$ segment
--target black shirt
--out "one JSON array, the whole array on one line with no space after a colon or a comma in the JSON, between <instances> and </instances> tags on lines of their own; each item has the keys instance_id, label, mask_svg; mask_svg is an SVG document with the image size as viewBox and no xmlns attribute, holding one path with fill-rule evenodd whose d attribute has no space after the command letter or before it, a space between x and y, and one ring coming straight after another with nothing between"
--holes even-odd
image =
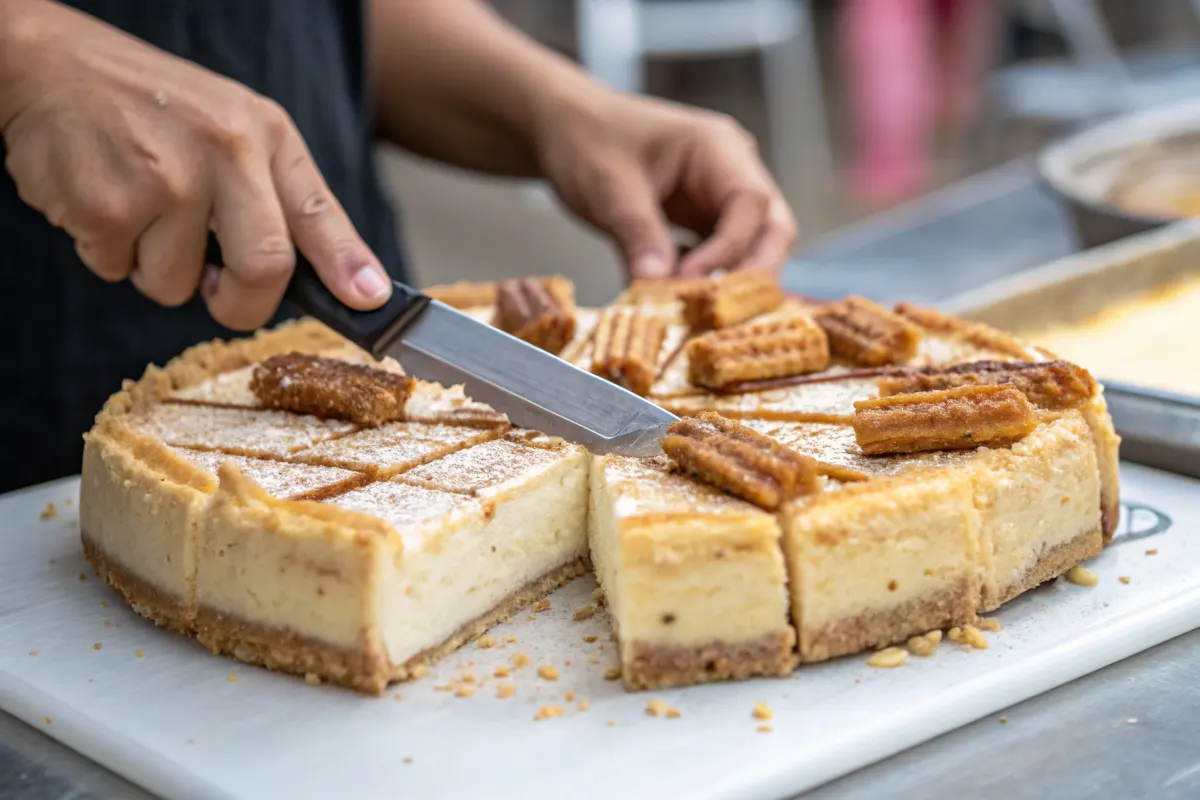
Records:
<instances>
[{"instance_id":1,"label":"black shirt","mask_svg":"<svg viewBox=\"0 0 1200 800\"><path fill-rule=\"evenodd\" d=\"M161 364L196 342L235 335L212 321L198 296L181 308L163 309L142 296L128 283L108 284L91 274L76 257L71 239L22 202L7 172L0 171L0 342L4 352L2 406L0 410L0 492L79 472L82 438L107 396L119 389L122 378L138 378L147 363ZM71 0L69 4L159 47L240 82L280 103L291 114L327 181L360 232L386 266L400 264L394 219L378 183L371 156L371 111L364 45L364 7L358 0Z\"/></svg>"}]
</instances>

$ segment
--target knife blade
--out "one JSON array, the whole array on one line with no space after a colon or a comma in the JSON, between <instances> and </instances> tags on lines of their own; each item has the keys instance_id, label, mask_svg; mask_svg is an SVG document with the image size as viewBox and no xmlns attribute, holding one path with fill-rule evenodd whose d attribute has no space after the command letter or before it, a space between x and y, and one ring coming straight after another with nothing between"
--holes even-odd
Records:
<instances>
[{"instance_id":1,"label":"knife blade","mask_svg":"<svg viewBox=\"0 0 1200 800\"><path fill-rule=\"evenodd\" d=\"M581 444L593 453L647 456L659 454L666 427L678 418L635 394L510 335L478 321L394 280L392 297L382 308L368 312L354 311L340 302L323 284L310 264L299 257L285 297L300 309L378 357L393 355L413 376L445 385L464 384L467 395L507 415L512 423Z\"/></svg>"}]
</instances>

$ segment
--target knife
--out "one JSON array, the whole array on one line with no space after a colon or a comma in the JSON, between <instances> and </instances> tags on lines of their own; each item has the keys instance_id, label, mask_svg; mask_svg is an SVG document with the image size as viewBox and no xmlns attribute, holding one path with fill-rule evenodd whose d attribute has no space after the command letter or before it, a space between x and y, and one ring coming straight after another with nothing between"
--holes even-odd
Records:
<instances>
[{"instance_id":1,"label":"knife","mask_svg":"<svg viewBox=\"0 0 1200 800\"><path fill-rule=\"evenodd\" d=\"M395 280L391 297L382 308L364 313L345 306L324 286L311 264L298 255L296 267L285 296L300 309L374 355L395 357L411 375L448 386L463 383L468 396L507 415L513 424L581 444L594 454L659 455L666 427L678 418L631 392L510 335L474 319Z\"/></svg>"}]
</instances>

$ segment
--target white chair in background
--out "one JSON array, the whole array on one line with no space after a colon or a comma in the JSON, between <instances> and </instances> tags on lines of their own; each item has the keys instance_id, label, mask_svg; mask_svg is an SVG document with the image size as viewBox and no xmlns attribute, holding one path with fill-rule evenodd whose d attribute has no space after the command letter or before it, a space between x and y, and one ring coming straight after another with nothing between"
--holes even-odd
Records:
<instances>
[{"instance_id":1,"label":"white chair in background","mask_svg":"<svg viewBox=\"0 0 1200 800\"><path fill-rule=\"evenodd\" d=\"M812 18L807 0L575 0L580 62L593 76L616 89L640 94L644 88L645 61L648 57L684 59L752 52L760 54L769 138L766 156L781 189L802 220L822 213L824 198L833 181L833 167Z\"/></svg>"}]
</instances>

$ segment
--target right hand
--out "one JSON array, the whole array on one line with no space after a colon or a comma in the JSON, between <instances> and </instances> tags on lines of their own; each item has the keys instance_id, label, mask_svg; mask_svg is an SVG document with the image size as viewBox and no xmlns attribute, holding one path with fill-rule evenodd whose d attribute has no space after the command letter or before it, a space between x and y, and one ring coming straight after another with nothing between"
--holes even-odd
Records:
<instances>
[{"instance_id":1,"label":"right hand","mask_svg":"<svg viewBox=\"0 0 1200 800\"><path fill-rule=\"evenodd\" d=\"M22 199L72 236L80 259L97 275L111 282L128 278L146 296L164 305L184 304L199 286L213 318L229 328L248 330L266 323L281 301L299 249L336 296L355 310L375 309L390 296L391 281L326 184L293 122L281 107L244 86L165 53L81 13L45 0L15 0L0 16L0 99L0 127L8 152L6 163ZM204 265L209 229L220 241L225 269Z\"/></svg>"}]
</instances>

